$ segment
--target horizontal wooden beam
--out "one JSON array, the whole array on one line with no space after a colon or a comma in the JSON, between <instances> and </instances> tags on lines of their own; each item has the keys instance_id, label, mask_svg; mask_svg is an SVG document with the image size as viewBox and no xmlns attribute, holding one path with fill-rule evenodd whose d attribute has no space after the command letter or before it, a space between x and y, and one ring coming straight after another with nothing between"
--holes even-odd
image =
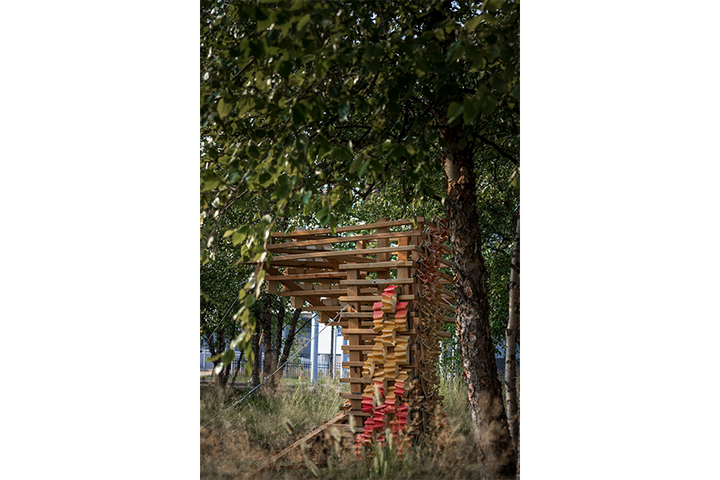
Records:
<instances>
[{"instance_id":1,"label":"horizontal wooden beam","mask_svg":"<svg viewBox=\"0 0 720 480\"><path fill-rule=\"evenodd\" d=\"M362 400L362 394L357 394L341 392L340 395L339 393L340 398L354 400Z\"/></svg>"},{"instance_id":2,"label":"horizontal wooden beam","mask_svg":"<svg viewBox=\"0 0 720 480\"><path fill-rule=\"evenodd\" d=\"M357 417L367 417L372 416L372 414L368 412L364 412L357 410L347 410L344 412L346 416L350 416L351 415Z\"/></svg>"},{"instance_id":3,"label":"horizontal wooden beam","mask_svg":"<svg viewBox=\"0 0 720 480\"><path fill-rule=\"evenodd\" d=\"M346 362L342 362L342 368L359 367L361 367L365 365L365 361L348 361Z\"/></svg>"},{"instance_id":4,"label":"horizontal wooden beam","mask_svg":"<svg viewBox=\"0 0 720 480\"><path fill-rule=\"evenodd\" d=\"M302 306L301 311L308 311L327 312L331 312L340 311L343 307L339 305L337 306L317 306L303 307Z\"/></svg>"},{"instance_id":5,"label":"horizontal wooden beam","mask_svg":"<svg viewBox=\"0 0 720 480\"><path fill-rule=\"evenodd\" d=\"M373 335L377 333L371 328L369 329L352 329L349 328L345 329L341 329L341 333L345 335Z\"/></svg>"},{"instance_id":6,"label":"horizontal wooden beam","mask_svg":"<svg viewBox=\"0 0 720 480\"><path fill-rule=\"evenodd\" d=\"M343 251L342 250L334 251L317 251L310 253L306 253L291 255L280 255L272 259L282 260L295 260L313 258L332 258L353 255L374 255L384 253L394 253L408 251L413 251L421 253L421 249L415 246L408 246L386 247L379 248L359 249Z\"/></svg>"},{"instance_id":7,"label":"horizontal wooden beam","mask_svg":"<svg viewBox=\"0 0 720 480\"><path fill-rule=\"evenodd\" d=\"M281 297L296 296L320 296L331 297L345 295L347 291L346 289L332 289L328 290L315 290L293 291L286 291L275 294Z\"/></svg>"},{"instance_id":8,"label":"horizontal wooden beam","mask_svg":"<svg viewBox=\"0 0 720 480\"><path fill-rule=\"evenodd\" d=\"M361 225L356 225L336 228L335 232L339 233L374 229L378 228L411 225L414 223L410 220L397 220L395 221L385 221L372 223ZM332 229L327 228L325 229L321 229L297 231L286 233L273 233L272 238L297 238L318 235L333 234Z\"/></svg>"},{"instance_id":9,"label":"horizontal wooden beam","mask_svg":"<svg viewBox=\"0 0 720 480\"><path fill-rule=\"evenodd\" d=\"M372 383L372 379L368 379L361 377L356 378L352 378L344 377L345 378L340 378L340 382L345 383L367 384L371 384Z\"/></svg>"},{"instance_id":10,"label":"horizontal wooden beam","mask_svg":"<svg viewBox=\"0 0 720 480\"><path fill-rule=\"evenodd\" d=\"M352 280L341 280L340 283L342 285L379 285L402 284L412 284L415 280L412 278L405 278L403 279L374 279Z\"/></svg>"},{"instance_id":11,"label":"horizontal wooden beam","mask_svg":"<svg viewBox=\"0 0 720 480\"><path fill-rule=\"evenodd\" d=\"M341 347L342 351L368 351L372 350L374 346L372 345L342 345Z\"/></svg>"},{"instance_id":12,"label":"horizontal wooden beam","mask_svg":"<svg viewBox=\"0 0 720 480\"><path fill-rule=\"evenodd\" d=\"M371 241L379 239L389 239L389 241L405 237L410 237L421 236L421 232L417 230L413 231L409 231L385 233L381 233L343 237L333 237L316 240L311 240L283 243L274 244L266 246L268 251L279 251L285 249L291 249L309 246L352 242L363 241Z\"/></svg>"},{"instance_id":13,"label":"horizontal wooden beam","mask_svg":"<svg viewBox=\"0 0 720 480\"><path fill-rule=\"evenodd\" d=\"M338 300L342 302L378 302L382 300L382 295L373 295L371 296L340 296ZM398 301L411 301L416 299L416 295L398 295Z\"/></svg>"},{"instance_id":14,"label":"horizontal wooden beam","mask_svg":"<svg viewBox=\"0 0 720 480\"><path fill-rule=\"evenodd\" d=\"M339 265L339 270L350 270L352 269L368 271L392 269L400 267L413 267L416 263L411 260L407 261L395 261L377 262L372 264L366 263L348 263Z\"/></svg>"},{"instance_id":15,"label":"horizontal wooden beam","mask_svg":"<svg viewBox=\"0 0 720 480\"><path fill-rule=\"evenodd\" d=\"M318 279L335 278L346 277L348 272L320 272L318 273L301 274L283 275L274 275L266 276L264 280L292 281L313 280Z\"/></svg>"}]
</instances>

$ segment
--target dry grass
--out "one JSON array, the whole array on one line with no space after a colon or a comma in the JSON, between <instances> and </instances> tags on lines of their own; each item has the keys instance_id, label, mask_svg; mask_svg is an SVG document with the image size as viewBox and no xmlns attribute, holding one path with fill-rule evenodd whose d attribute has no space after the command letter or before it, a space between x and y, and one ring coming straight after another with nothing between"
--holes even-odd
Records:
<instances>
[{"instance_id":1,"label":"dry grass","mask_svg":"<svg viewBox=\"0 0 720 480\"><path fill-rule=\"evenodd\" d=\"M300 464L303 468L274 470L264 468L271 456L309 432L313 428L334 417L342 403L337 393L348 386L337 381L326 380L317 385L283 386L275 393L262 387L242 403L201 429L201 478L206 479L369 479L480 479L479 469L476 463L477 455L472 435L464 385L458 381L442 383L441 390L447 422L437 426L438 434L427 447L410 446L404 449L401 458L396 457L395 448L375 449L359 460L350 447L338 436L327 432L304 454L299 449L283 460ZM201 390L201 425L240 398L245 391L204 386Z\"/></svg>"}]
</instances>

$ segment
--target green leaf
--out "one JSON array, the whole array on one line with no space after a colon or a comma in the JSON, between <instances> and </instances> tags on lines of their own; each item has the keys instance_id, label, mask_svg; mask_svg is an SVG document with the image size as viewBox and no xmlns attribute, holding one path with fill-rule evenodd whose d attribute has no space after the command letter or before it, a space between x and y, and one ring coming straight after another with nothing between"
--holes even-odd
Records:
<instances>
[{"instance_id":1,"label":"green leaf","mask_svg":"<svg viewBox=\"0 0 720 480\"><path fill-rule=\"evenodd\" d=\"M261 288L264 281L265 274L265 270L261 269L258 273L256 282L255 291L255 297L259 297L261 293Z\"/></svg>"},{"instance_id":2,"label":"green leaf","mask_svg":"<svg viewBox=\"0 0 720 480\"><path fill-rule=\"evenodd\" d=\"M327 206L323 206L317 214L317 217L319 220L325 218L329 213L329 209Z\"/></svg>"},{"instance_id":3,"label":"green leaf","mask_svg":"<svg viewBox=\"0 0 720 480\"><path fill-rule=\"evenodd\" d=\"M495 109L495 105L497 105L497 98L491 93L486 89L482 88L478 94L478 98L480 102L480 107L482 108L484 115L490 115Z\"/></svg>"},{"instance_id":4,"label":"green leaf","mask_svg":"<svg viewBox=\"0 0 720 480\"><path fill-rule=\"evenodd\" d=\"M446 56L446 60L449 64L456 60L462 55L463 51L462 46L462 40L457 40L449 47Z\"/></svg>"},{"instance_id":5,"label":"green leaf","mask_svg":"<svg viewBox=\"0 0 720 480\"><path fill-rule=\"evenodd\" d=\"M307 205L309 202L311 196L311 192L309 191L308 191L303 195L301 200L303 204Z\"/></svg>"},{"instance_id":6,"label":"green leaf","mask_svg":"<svg viewBox=\"0 0 720 480\"><path fill-rule=\"evenodd\" d=\"M512 90L510 94L512 97L519 101L520 101L520 87L518 83Z\"/></svg>"},{"instance_id":7,"label":"green leaf","mask_svg":"<svg viewBox=\"0 0 720 480\"><path fill-rule=\"evenodd\" d=\"M297 104L292 110L293 124L297 126L302 125L305 120L305 114L304 109L301 104Z\"/></svg>"},{"instance_id":8,"label":"green leaf","mask_svg":"<svg viewBox=\"0 0 720 480\"><path fill-rule=\"evenodd\" d=\"M247 295L245 299L244 304L246 308L250 308L254 304L256 299L255 296L251 295Z\"/></svg>"},{"instance_id":9,"label":"green leaf","mask_svg":"<svg viewBox=\"0 0 720 480\"><path fill-rule=\"evenodd\" d=\"M279 62L278 61L277 72L280 74L283 79L287 81L291 72L292 72L292 63L287 60L283 60Z\"/></svg>"},{"instance_id":10,"label":"green leaf","mask_svg":"<svg viewBox=\"0 0 720 480\"><path fill-rule=\"evenodd\" d=\"M222 358L222 363L229 365L232 363L235 358L235 354L234 350L230 349L223 351Z\"/></svg>"},{"instance_id":11,"label":"green leaf","mask_svg":"<svg viewBox=\"0 0 720 480\"><path fill-rule=\"evenodd\" d=\"M465 23L465 28L470 32L474 31L477 28L481 21L481 16L477 16L469 20Z\"/></svg>"},{"instance_id":12,"label":"green leaf","mask_svg":"<svg viewBox=\"0 0 720 480\"><path fill-rule=\"evenodd\" d=\"M257 32L261 32L265 30L272 24L275 22L275 16L274 12L269 12L267 18L263 19L258 18L257 21Z\"/></svg>"},{"instance_id":13,"label":"green leaf","mask_svg":"<svg viewBox=\"0 0 720 480\"><path fill-rule=\"evenodd\" d=\"M202 179L201 192L208 191L212 190L218 187L220 183L220 179L213 170L205 170L202 175Z\"/></svg>"},{"instance_id":14,"label":"green leaf","mask_svg":"<svg viewBox=\"0 0 720 480\"><path fill-rule=\"evenodd\" d=\"M501 8L504 2L504 0L486 0L485 4L484 4L482 9L485 10L497 10Z\"/></svg>"},{"instance_id":15,"label":"green leaf","mask_svg":"<svg viewBox=\"0 0 720 480\"><path fill-rule=\"evenodd\" d=\"M232 235L232 245L235 246L245 241L246 237L246 234L238 232L234 232Z\"/></svg>"},{"instance_id":16,"label":"green leaf","mask_svg":"<svg viewBox=\"0 0 720 480\"><path fill-rule=\"evenodd\" d=\"M283 174L279 178L277 184L277 188L274 197L278 199L286 198L289 194L291 190L287 175Z\"/></svg>"},{"instance_id":17,"label":"green leaf","mask_svg":"<svg viewBox=\"0 0 720 480\"><path fill-rule=\"evenodd\" d=\"M368 167L371 161L372 160L367 160L361 165L358 171L358 177L362 178L363 175L365 171Z\"/></svg>"},{"instance_id":18,"label":"green leaf","mask_svg":"<svg viewBox=\"0 0 720 480\"><path fill-rule=\"evenodd\" d=\"M480 104L476 99L472 98L467 98L463 104L463 120L466 125L470 123L476 117L480 110Z\"/></svg>"},{"instance_id":19,"label":"green leaf","mask_svg":"<svg viewBox=\"0 0 720 480\"><path fill-rule=\"evenodd\" d=\"M296 27L296 31L299 32L307 25L311 18L310 14L305 14L307 15L302 16L299 20Z\"/></svg>"},{"instance_id":20,"label":"green leaf","mask_svg":"<svg viewBox=\"0 0 720 480\"><path fill-rule=\"evenodd\" d=\"M261 212L265 212L266 211L268 207L268 203L266 199L262 196L258 196L257 198L258 208Z\"/></svg>"},{"instance_id":21,"label":"green leaf","mask_svg":"<svg viewBox=\"0 0 720 480\"><path fill-rule=\"evenodd\" d=\"M218 113L222 119L226 118L230 113L232 109L232 102L226 102L224 98L221 98L218 103L218 108L217 106Z\"/></svg>"},{"instance_id":22,"label":"green leaf","mask_svg":"<svg viewBox=\"0 0 720 480\"><path fill-rule=\"evenodd\" d=\"M447 116L448 118L448 122L451 123L457 119L463 112L464 108L463 104L455 102L451 102L448 108Z\"/></svg>"},{"instance_id":23,"label":"green leaf","mask_svg":"<svg viewBox=\"0 0 720 480\"><path fill-rule=\"evenodd\" d=\"M356 157L351 164L349 168L349 173L355 173L359 169L362 164L362 160L360 157Z\"/></svg>"}]
</instances>

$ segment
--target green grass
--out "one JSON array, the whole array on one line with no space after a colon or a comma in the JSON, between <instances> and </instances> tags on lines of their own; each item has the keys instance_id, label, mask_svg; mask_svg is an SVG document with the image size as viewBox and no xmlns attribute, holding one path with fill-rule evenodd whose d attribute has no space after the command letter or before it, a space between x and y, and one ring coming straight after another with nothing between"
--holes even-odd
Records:
<instances>
[{"instance_id":1,"label":"green grass","mask_svg":"<svg viewBox=\"0 0 720 480\"><path fill-rule=\"evenodd\" d=\"M206 479L232 479L255 478L278 479L334 479L426 479L476 479L480 478L465 388L462 380L441 381L440 389L447 421L439 430L439 434L432 444L422 448L414 446L406 448L401 458L396 457L393 450L376 451L372 457L358 460L350 447L337 442L329 433L320 438L312 451L303 457L299 448L287 460L309 466L302 469L262 470L262 464L273 455L337 414L343 402L337 393L348 390L349 386L336 380L322 379L315 386L304 380L299 382L288 379L288 383L281 385L275 393L266 385L252 393L244 402L231 408L201 430L201 478ZM219 388L215 386L201 386L201 425L243 397L248 390L245 386L238 388ZM323 465L320 469L308 460ZM328 462L317 461L321 458Z\"/></svg>"}]
</instances>

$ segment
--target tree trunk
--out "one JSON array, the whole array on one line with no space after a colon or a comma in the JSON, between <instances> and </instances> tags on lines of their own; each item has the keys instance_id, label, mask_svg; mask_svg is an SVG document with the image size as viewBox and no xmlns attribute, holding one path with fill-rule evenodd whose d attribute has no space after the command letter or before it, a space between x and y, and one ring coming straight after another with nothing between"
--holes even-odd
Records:
<instances>
[{"instance_id":1,"label":"tree trunk","mask_svg":"<svg viewBox=\"0 0 720 480\"><path fill-rule=\"evenodd\" d=\"M289 327L288 335L285 342L279 362L279 365L283 365L287 362L294 340L296 333L297 325L299 321L302 310L298 307L294 312ZM284 369L283 371L279 371L277 375L282 376Z\"/></svg>"},{"instance_id":2,"label":"tree trunk","mask_svg":"<svg viewBox=\"0 0 720 480\"><path fill-rule=\"evenodd\" d=\"M251 347L253 354L252 365L251 382L251 386L254 387L258 386L260 382L260 332L256 331L251 337Z\"/></svg>"},{"instance_id":3,"label":"tree trunk","mask_svg":"<svg viewBox=\"0 0 720 480\"><path fill-rule=\"evenodd\" d=\"M225 365L218 375L215 373L215 369L213 367L213 378L216 384L223 387L227 385L230 374L231 365ZM223 334L219 332L216 335L215 341L209 347L210 352L212 357L213 356L224 351L225 341Z\"/></svg>"},{"instance_id":4,"label":"tree trunk","mask_svg":"<svg viewBox=\"0 0 720 480\"><path fill-rule=\"evenodd\" d=\"M505 386L506 390L506 408L511 436L516 450L519 450L519 413L517 399L516 370L516 347L519 331L519 305L520 283L520 219L518 214L515 232L514 244L512 256L509 289L509 316L506 334Z\"/></svg>"},{"instance_id":5,"label":"tree trunk","mask_svg":"<svg viewBox=\"0 0 720 480\"><path fill-rule=\"evenodd\" d=\"M274 332L274 338L272 348L272 354L270 363L271 367L271 374L277 370L280 364L278 362L280 356L280 352L282 344L282 337L285 314L285 307L283 299L279 297L274 297L278 299L278 310L276 318L276 326ZM281 376L279 371L271 379L271 385L274 390L279 383Z\"/></svg>"},{"instance_id":6,"label":"tree trunk","mask_svg":"<svg viewBox=\"0 0 720 480\"><path fill-rule=\"evenodd\" d=\"M445 204L456 275L456 289L457 303L456 314L459 343L464 373L468 388L468 399L475 438L481 453L481 461L487 479L514 478L517 471L517 453L512 442L504 409L500 382L498 377L490 331L487 274L481 250L481 240L479 230L479 217L476 204L476 179L472 154L469 148L461 151L459 144L462 137L462 128L449 128L444 120L443 135L445 142L442 148L442 160L447 182L447 196Z\"/></svg>"},{"instance_id":7,"label":"tree trunk","mask_svg":"<svg viewBox=\"0 0 720 480\"><path fill-rule=\"evenodd\" d=\"M232 386L235 386L237 377L241 367L241 361L244 355L244 351L241 350L239 355L236 359L236 368L231 382Z\"/></svg>"}]
</instances>

